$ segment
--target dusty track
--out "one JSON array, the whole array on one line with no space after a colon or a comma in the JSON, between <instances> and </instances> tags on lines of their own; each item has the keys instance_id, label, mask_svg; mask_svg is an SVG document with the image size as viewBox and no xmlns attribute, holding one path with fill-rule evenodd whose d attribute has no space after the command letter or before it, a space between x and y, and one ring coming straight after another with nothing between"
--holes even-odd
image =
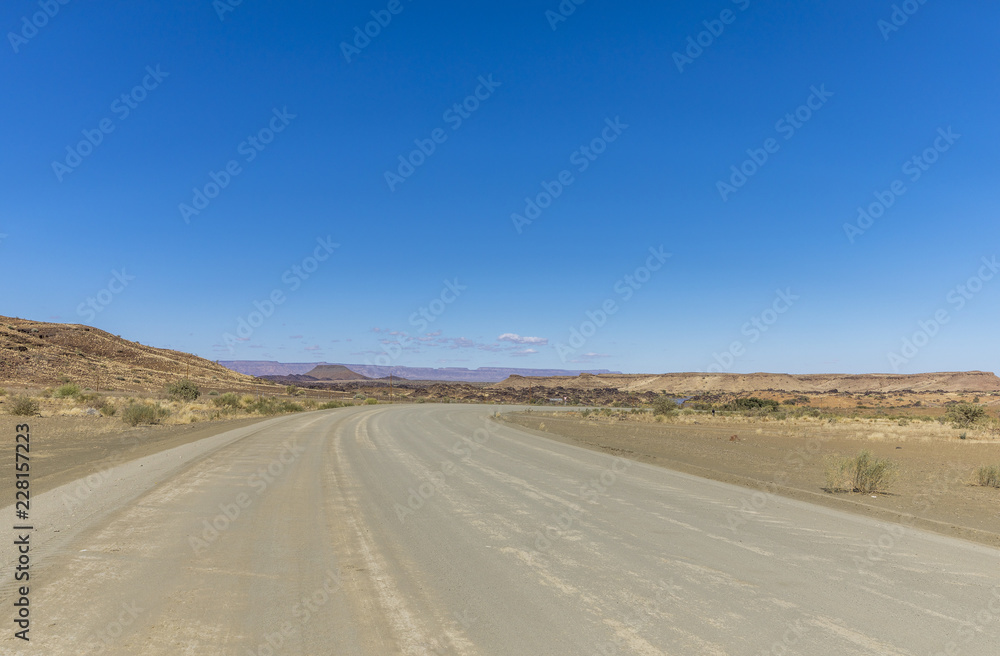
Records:
<instances>
[{"instance_id":1,"label":"dusty track","mask_svg":"<svg viewBox=\"0 0 1000 656\"><path fill-rule=\"evenodd\" d=\"M744 489L548 440L490 420L487 406L422 406L345 408L273 419L116 466L111 477L70 514L59 496L73 486L55 489L36 499L31 600L34 620L30 651L8 633L0 639L2 653L91 654L354 654L587 654L591 653L756 654L782 644L808 654L934 654L954 640L965 654L992 654L1000 635L999 551L781 498L771 499L733 530L728 519L740 511ZM2 607L11 609L11 540L3 540Z\"/></svg>"}]
</instances>

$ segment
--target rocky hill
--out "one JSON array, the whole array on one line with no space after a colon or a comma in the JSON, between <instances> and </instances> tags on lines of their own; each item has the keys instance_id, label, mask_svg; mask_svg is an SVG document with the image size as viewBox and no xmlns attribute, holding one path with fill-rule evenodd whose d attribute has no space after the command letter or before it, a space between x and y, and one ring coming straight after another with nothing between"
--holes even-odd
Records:
<instances>
[{"instance_id":1,"label":"rocky hill","mask_svg":"<svg viewBox=\"0 0 1000 656\"><path fill-rule=\"evenodd\" d=\"M237 373L209 360L187 353L142 345L86 325L46 323L0 316L0 384L18 386L51 387L68 379L77 384L97 390L143 391L160 390L168 384L186 376L202 386L230 389L249 389L256 383L252 377Z\"/></svg>"}]
</instances>

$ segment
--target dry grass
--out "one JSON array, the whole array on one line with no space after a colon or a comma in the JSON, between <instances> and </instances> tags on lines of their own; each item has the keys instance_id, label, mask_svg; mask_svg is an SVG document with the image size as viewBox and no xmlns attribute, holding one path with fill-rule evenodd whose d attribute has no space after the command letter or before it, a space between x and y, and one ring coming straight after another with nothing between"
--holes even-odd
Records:
<instances>
[{"instance_id":1,"label":"dry grass","mask_svg":"<svg viewBox=\"0 0 1000 656\"><path fill-rule=\"evenodd\" d=\"M929 419L916 419L902 423L897 418L784 416L750 416L705 412L686 408L669 415L655 415L649 412L605 408L597 410L564 413L560 416L580 416L592 421L622 421L642 423L666 423L678 427L699 425L751 430L758 434L766 429L769 433L793 435L808 433L821 429L825 436L868 442L924 442L957 440L962 432L966 433L965 443L1000 441L1000 421L994 419L961 431L946 423Z\"/></svg>"},{"instance_id":2,"label":"dry grass","mask_svg":"<svg viewBox=\"0 0 1000 656\"><path fill-rule=\"evenodd\" d=\"M897 464L886 458L874 457L868 450L864 450L854 457L832 457L827 463L826 473L827 483L827 492L855 492L868 494L885 492L897 476L898 470Z\"/></svg>"},{"instance_id":3,"label":"dry grass","mask_svg":"<svg viewBox=\"0 0 1000 656\"><path fill-rule=\"evenodd\" d=\"M997 488L1000 488L1000 466L994 466L982 466L977 469L976 474L977 481L980 486L985 486Z\"/></svg>"},{"instance_id":4,"label":"dry grass","mask_svg":"<svg viewBox=\"0 0 1000 656\"><path fill-rule=\"evenodd\" d=\"M197 400L170 399L163 396L132 396L78 392L75 396L54 394L49 390L30 389L21 394L0 397L0 414L15 414L19 412L42 417L114 417L131 426L148 424L177 425L224 419L235 419L257 416L270 416L308 410L333 408L354 403L328 402L321 404L319 400L296 395L294 399L277 396L256 396L248 394L226 393L200 396ZM161 408L152 414L141 412L141 407Z\"/></svg>"}]
</instances>

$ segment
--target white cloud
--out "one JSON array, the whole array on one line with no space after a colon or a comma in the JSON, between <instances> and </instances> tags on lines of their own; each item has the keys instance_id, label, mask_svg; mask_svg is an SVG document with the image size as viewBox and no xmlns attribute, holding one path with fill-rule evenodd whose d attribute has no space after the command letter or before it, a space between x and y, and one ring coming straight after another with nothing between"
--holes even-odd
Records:
<instances>
[{"instance_id":1,"label":"white cloud","mask_svg":"<svg viewBox=\"0 0 1000 656\"><path fill-rule=\"evenodd\" d=\"M514 333L503 333L496 339L499 341L511 342L517 344L548 345L548 338L522 336Z\"/></svg>"}]
</instances>

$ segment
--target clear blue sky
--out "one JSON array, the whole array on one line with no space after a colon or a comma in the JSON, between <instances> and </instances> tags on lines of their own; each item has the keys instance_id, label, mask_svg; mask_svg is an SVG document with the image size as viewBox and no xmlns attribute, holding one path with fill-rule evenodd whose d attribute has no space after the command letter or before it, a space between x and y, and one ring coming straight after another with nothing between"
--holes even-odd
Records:
<instances>
[{"instance_id":1,"label":"clear blue sky","mask_svg":"<svg viewBox=\"0 0 1000 656\"><path fill-rule=\"evenodd\" d=\"M427 1L317 2L69 2L48 18L37 1L11 0L0 11L4 138L0 167L0 313L39 320L86 323L144 343L190 351L212 359L359 362L421 366L604 368L640 372L686 371L903 372L974 369L999 371L1000 279L980 259L1000 255L998 6L971 1L904 3L914 13L893 15L893 2L808 3L746 0L666 3L563 2L548 2L436 3ZM538 215L525 207L562 177L562 191ZM858 228L858 207L879 202L892 205ZM281 301L266 318L255 313L276 289Z\"/></svg>"}]
</instances>

